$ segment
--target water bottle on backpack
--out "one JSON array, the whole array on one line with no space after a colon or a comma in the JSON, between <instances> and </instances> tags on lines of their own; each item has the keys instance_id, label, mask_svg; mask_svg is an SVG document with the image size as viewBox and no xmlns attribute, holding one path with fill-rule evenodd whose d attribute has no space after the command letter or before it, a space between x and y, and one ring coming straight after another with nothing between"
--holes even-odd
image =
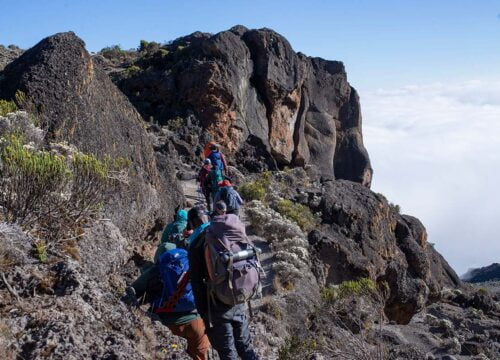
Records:
<instances>
[{"instance_id":1,"label":"water bottle on backpack","mask_svg":"<svg viewBox=\"0 0 500 360\"><path fill-rule=\"evenodd\" d=\"M236 215L230 214L216 216L213 218L205 236L207 248L210 256L210 260L207 264L210 278L209 289L212 295L220 301L228 305L234 305L247 302L261 293L261 279L263 275L263 271L259 259L258 252L253 244L246 235L245 230L245 226ZM235 256L239 253L245 253L245 256Z\"/></svg>"}]
</instances>

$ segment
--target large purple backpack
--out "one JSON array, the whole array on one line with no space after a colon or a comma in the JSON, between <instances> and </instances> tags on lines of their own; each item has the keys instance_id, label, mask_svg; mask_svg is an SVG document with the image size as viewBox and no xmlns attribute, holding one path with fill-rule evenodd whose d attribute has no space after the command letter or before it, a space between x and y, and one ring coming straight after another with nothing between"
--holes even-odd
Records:
<instances>
[{"instance_id":1,"label":"large purple backpack","mask_svg":"<svg viewBox=\"0 0 500 360\"><path fill-rule=\"evenodd\" d=\"M240 220L238 216L230 214L215 216L206 232L205 239L209 251L211 262L206 265L212 268L207 270L214 276L209 284L209 290L217 299L226 304L231 305L241 304L248 301L253 297L260 294L261 290L261 273L262 269L258 257L258 253L254 251L256 255L242 260L235 260L234 258L237 253L245 250L249 251L255 250L253 243L247 238L244 225Z\"/></svg>"}]
</instances>

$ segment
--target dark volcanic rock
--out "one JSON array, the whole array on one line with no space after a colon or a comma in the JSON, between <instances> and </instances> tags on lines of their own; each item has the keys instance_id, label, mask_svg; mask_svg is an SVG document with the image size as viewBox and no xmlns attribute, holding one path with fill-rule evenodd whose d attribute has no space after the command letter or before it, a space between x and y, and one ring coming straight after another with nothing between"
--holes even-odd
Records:
<instances>
[{"instance_id":1,"label":"dark volcanic rock","mask_svg":"<svg viewBox=\"0 0 500 360\"><path fill-rule=\"evenodd\" d=\"M464 281L472 283L477 283L489 281L500 281L500 263L494 263L490 265L485 267L470 270L469 272L462 277Z\"/></svg>"},{"instance_id":2,"label":"dark volcanic rock","mask_svg":"<svg viewBox=\"0 0 500 360\"><path fill-rule=\"evenodd\" d=\"M151 141L144 128L144 124L140 116L128 100L115 86L104 71L95 63L86 50L83 41L72 32L55 34L43 40L7 66L2 73L0 81L0 98L13 98L16 90L22 90L39 113L42 128L47 132L46 141L66 141L77 146L80 151L92 153L101 158L105 156L122 157L132 160L132 175L129 187L116 196L106 209L115 224L127 235L133 238L142 237L156 218L165 217L171 213L182 197L170 167L158 169Z\"/></svg>"},{"instance_id":3,"label":"dark volcanic rock","mask_svg":"<svg viewBox=\"0 0 500 360\"><path fill-rule=\"evenodd\" d=\"M237 154L236 159L254 171L259 171L263 167L248 163L248 143L259 143L256 152L269 155L264 156L263 166L272 168L272 164L302 166L306 164L316 164L322 174L370 185L372 172L367 152L362 143L360 106L357 92L348 84L344 67L341 62L312 58L294 52L291 46L284 37L269 29L251 30L239 26L212 36L205 34L195 34L179 39L159 50L157 54L145 56L134 64L142 69L132 74L126 71L114 75L115 81L148 121L152 117L164 125L179 116L184 116L188 111L193 112L215 140L222 144L229 154Z\"/></svg>"},{"instance_id":4,"label":"dark volcanic rock","mask_svg":"<svg viewBox=\"0 0 500 360\"><path fill-rule=\"evenodd\" d=\"M402 323L407 323L415 313L421 310L427 302L438 299L443 286L453 288L460 284L458 277L445 261L428 242L425 229L418 219L405 215L401 215L381 196L358 184L347 181L329 181L324 186L320 207L322 215L322 230L310 234L310 242L314 244L315 253L323 265L324 283L329 284L337 284L343 281L366 277L382 282L386 281L390 290L386 301L385 312L389 319Z\"/></svg>"}]
</instances>

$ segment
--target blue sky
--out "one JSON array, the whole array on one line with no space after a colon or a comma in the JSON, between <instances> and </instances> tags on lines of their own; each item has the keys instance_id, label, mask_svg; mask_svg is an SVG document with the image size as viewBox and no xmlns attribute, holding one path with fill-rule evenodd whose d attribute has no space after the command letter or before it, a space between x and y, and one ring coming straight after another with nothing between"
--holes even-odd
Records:
<instances>
[{"instance_id":1,"label":"blue sky","mask_svg":"<svg viewBox=\"0 0 500 360\"><path fill-rule=\"evenodd\" d=\"M351 84L359 90L362 104L364 137L375 170L372 190L384 193L393 202L400 204L404 212L419 217L427 227L430 240L460 274L469 267L485 265L500 260L500 238L496 232L500 192L497 182L500 176L500 0L419 0L379 1L275 0L236 0L172 1L86 0L16 1L0 0L0 44L16 44L24 48L30 47L46 36L62 31L72 30L85 41L90 51L96 51L105 46L119 44L124 48L137 47L140 40L168 41L198 30L215 33L239 24L252 28L269 27L284 35L296 50L308 55L344 61Z\"/></svg>"},{"instance_id":2,"label":"blue sky","mask_svg":"<svg viewBox=\"0 0 500 360\"><path fill-rule=\"evenodd\" d=\"M287 36L295 50L311 55L345 61L351 82L360 89L391 85L404 85L410 82L419 82L490 76L492 69L499 77L500 46L495 46L500 36L500 1L480 0L445 0L435 1L417 0L381 1L273 0L215 0L193 1L149 0L89 0L85 1L65 0L26 0L20 1L0 0L0 43L14 43L24 47L32 46L43 37L62 31L73 30L86 41L89 50L96 51L107 45L118 43L125 48L136 47L141 39L167 41L197 30L212 32L224 30L236 24L242 24L250 28L269 27Z\"/></svg>"}]
</instances>

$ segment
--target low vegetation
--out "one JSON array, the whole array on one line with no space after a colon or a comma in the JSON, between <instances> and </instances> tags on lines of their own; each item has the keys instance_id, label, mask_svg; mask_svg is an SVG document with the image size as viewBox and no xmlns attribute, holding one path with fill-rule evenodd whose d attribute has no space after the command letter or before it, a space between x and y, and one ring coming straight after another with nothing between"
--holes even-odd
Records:
<instances>
[{"instance_id":1,"label":"low vegetation","mask_svg":"<svg viewBox=\"0 0 500 360\"><path fill-rule=\"evenodd\" d=\"M301 204L295 203L291 201L286 199L282 199L276 203L275 210L283 216L295 222L299 225L302 230L306 232L314 228L316 223L316 219L310 209L306 206Z\"/></svg>"},{"instance_id":2,"label":"low vegetation","mask_svg":"<svg viewBox=\"0 0 500 360\"><path fill-rule=\"evenodd\" d=\"M110 60L123 61L129 60L133 58L135 54L134 55L135 51L131 50L126 50L122 49L120 45L112 45L99 50L99 54L106 58Z\"/></svg>"},{"instance_id":3,"label":"low vegetation","mask_svg":"<svg viewBox=\"0 0 500 360\"><path fill-rule=\"evenodd\" d=\"M44 239L35 246L36 257L42 262L46 261L46 250L53 245L81 235L81 228L91 219L98 215L105 199L109 194L109 190L118 182L124 181L130 164L128 160L107 158L100 160L93 155L81 153L75 150L68 156L63 156L52 150L36 149L32 146L24 143L23 137L15 134L9 134L1 137L0 152L0 167L1 171L0 186L3 190L0 194L0 208L1 220L10 223L16 223L32 234L37 239Z\"/></svg>"},{"instance_id":4,"label":"low vegetation","mask_svg":"<svg viewBox=\"0 0 500 360\"><path fill-rule=\"evenodd\" d=\"M312 338L303 339L296 335L292 335L286 339L284 345L279 348L278 353L278 360L300 360L309 358L318 347L318 342Z\"/></svg>"},{"instance_id":5,"label":"low vegetation","mask_svg":"<svg viewBox=\"0 0 500 360\"><path fill-rule=\"evenodd\" d=\"M18 108L15 102L11 100L12 101L4 100L0 99L0 116L4 116L8 114L9 113L16 111Z\"/></svg>"},{"instance_id":6,"label":"low vegetation","mask_svg":"<svg viewBox=\"0 0 500 360\"><path fill-rule=\"evenodd\" d=\"M271 173L267 171L262 173L261 177L253 182L249 182L245 183L238 187L238 190L243 199L247 201L257 200L260 201L264 201L269 190L271 183Z\"/></svg>"},{"instance_id":7,"label":"low vegetation","mask_svg":"<svg viewBox=\"0 0 500 360\"><path fill-rule=\"evenodd\" d=\"M332 302L338 300L344 299L348 297L355 296L353 297L366 296L372 294L376 291L377 287L374 281L368 278L361 278L357 280L344 281L336 287L326 287L321 290L321 297L324 301L328 302Z\"/></svg>"}]
</instances>

